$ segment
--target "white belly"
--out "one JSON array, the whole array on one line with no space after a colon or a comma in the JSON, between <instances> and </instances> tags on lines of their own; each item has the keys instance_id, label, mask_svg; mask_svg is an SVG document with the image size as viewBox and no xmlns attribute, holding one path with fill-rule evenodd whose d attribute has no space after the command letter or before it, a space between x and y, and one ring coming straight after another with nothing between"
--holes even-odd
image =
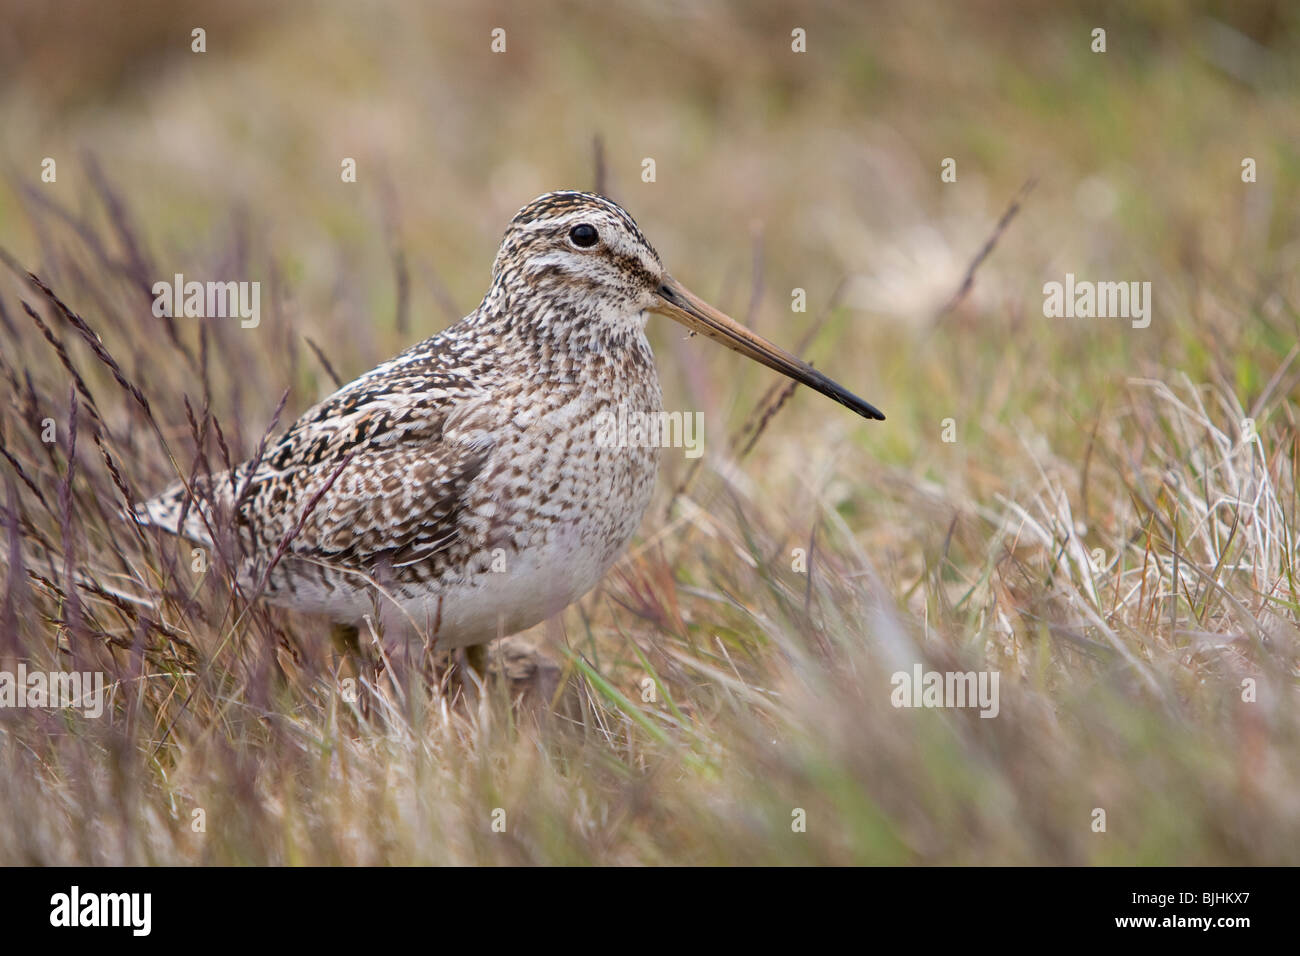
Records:
<instances>
[{"instance_id":1,"label":"white belly","mask_svg":"<svg viewBox=\"0 0 1300 956\"><path fill-rule=\"evenodd\" d=\"M415 620L418 629L434 638L440 650L480 643L524 630L562 611L596 585L627 542L617 542L610 559L577 541L577 536L560 534L545 544L505 559L503 570L492 571L465 582L452 585L439 595L413 598L402 602L402 610Z\"/></svg>"}]
</instances>

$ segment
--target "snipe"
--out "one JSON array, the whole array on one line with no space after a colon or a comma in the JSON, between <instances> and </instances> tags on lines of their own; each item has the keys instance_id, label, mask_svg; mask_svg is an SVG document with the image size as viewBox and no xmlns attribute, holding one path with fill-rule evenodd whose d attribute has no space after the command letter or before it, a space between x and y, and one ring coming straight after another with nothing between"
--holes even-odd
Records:
<instances>
[{"instance_id":1,"label":"snipe","mask_svg":"<svg viewBox=\"0 0 1300 956\"><path fill-rule=\"evenodd\" d=\"M363 375L303 414L261 457L221 474L175 486L137 508L136 519L202 543L236 538L244 558L242 579L264 585L263 598L354 625L379 602L395 602L439 649L473 645L522 630L557 612L592 589L635 533L650 499L659 459L656 447L609 447L597 430L621 405L634 412L659 413L663 406L656 366L644 331L649 311L662 314L816 390L869 419L884 419L876 408L700 300L669 275L629 214L613 201L591 193L551 192L524 206L509 224L493 267L491 287L479 307L466 318Z\"/></svg>"}]
</instances>

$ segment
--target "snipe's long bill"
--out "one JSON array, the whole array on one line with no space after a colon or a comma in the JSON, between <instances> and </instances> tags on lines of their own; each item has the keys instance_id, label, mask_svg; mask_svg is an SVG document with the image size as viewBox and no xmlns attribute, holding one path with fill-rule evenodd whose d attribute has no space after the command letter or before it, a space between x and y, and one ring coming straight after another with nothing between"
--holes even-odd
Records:
<instances>
[{"instance_id":1,"label":"snipe's long bill","mask_svg":"<svg viewBox=\"0 0 1300 956\"><path fill-rule=\"evenodd\" d=\"M560 611L595 585L636 532L652 495L660 451L636 441L610 446L602 427L620 409L657 416L663 409L657 369L645 332L648 313L659 312L829 397L871 420L885 417L875 407L699 299L671 277L630 215L607 197L564 190L544 195L523 207L507 226L482 303L467 317L363 375L303 413L263 455L222 474L193 476L136 508L135 520L235 554L241 583L258 583L265 600L352 626L378 609L397 627L411 628L441 649L473 645L522 630Z\"/></svg>"},{"instance_id":2,"label":"snipe's long bill","mask_svg":"<svg viewBox=\"0 0 1300 956\"><path fill-rule=\"evenodd\" d=\"M876 407L853 394L841 385L818 372L805 362L763 338L700 299L670 276L666 276L658 292L662 304L653 310L668 315L694 331L720 342L726 346L831 398L867 419L884 421L885 417Z\"/></svg>"}]
</instances>

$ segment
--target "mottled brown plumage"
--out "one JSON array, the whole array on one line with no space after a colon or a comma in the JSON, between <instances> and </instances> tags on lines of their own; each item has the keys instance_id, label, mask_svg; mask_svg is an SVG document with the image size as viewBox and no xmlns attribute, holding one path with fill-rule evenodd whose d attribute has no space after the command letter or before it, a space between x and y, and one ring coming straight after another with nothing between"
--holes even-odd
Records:
<instances>
[{"instance_id":1,"label":"mottled brown plumage","mask_svg":"<svg viewBox=\"0 0 1300 956\"><path fill-rule=\"evenodd\" d=\"M282 546L263 593L269 601L353 624L380 602L394 602L440 647L466 646L521 630L558 611L593 587L635 533L653 490L658 449L610 446L597 438L604 414L662 411L657 371L644 331L647 311L660 311L812 386L868 417L882 417L874 408L701 303L666 274L657 254L625 211L610 200L588 193L556 192L529 203L511 220L493 268L491 287L480 306L462 321L399 354L305 412L259 459L186 487L178 484L137 509L137 520L201 542L232 539L244 556L241 578L258 583Z\"/></svg>"}]
</instances>

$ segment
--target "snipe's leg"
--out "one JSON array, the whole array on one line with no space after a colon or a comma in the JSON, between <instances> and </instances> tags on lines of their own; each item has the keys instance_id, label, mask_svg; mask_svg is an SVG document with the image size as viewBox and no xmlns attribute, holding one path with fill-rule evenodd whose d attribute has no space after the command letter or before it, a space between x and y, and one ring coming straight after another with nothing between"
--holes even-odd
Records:
<instances>
[{"instance_id":1,"label":"snipe's leg","mask_svg":"<svg viewBox=\"0 0 1300 956\"><path fill-rule=\"evenodd\" d=\"M355 684L359 709L364 717L369 717L370 703L362 677L365 672L365 659L361 648L358 624L334 623L331 633L331 641L340 657L339 676L340 681L351 677Z\"/></svg>"},{"instance_id":2,"label":"snipe's leg","mask_svg":"<svg viewBox=\"0 0 1300 956\"><path fill-rule=\"evenodd\" d=\"M332 628L331 639L337 651L342 655L348 654L359 656L360 652L359 633L359 627L354 624L335 623Z\"/></svg>"},{"instance_id":3,"label":"snipe's leg","mask_svg":"<svg viewBox=\"0 0 1300 956\"><path fill-rule=\"evenodd\" d=\"M467 646L464 650L465 660L469 667L473 669L480 679L486 681L488 675L489 659L488 649L490 645L486 643Z\"/></svg>"}]
</instances>

